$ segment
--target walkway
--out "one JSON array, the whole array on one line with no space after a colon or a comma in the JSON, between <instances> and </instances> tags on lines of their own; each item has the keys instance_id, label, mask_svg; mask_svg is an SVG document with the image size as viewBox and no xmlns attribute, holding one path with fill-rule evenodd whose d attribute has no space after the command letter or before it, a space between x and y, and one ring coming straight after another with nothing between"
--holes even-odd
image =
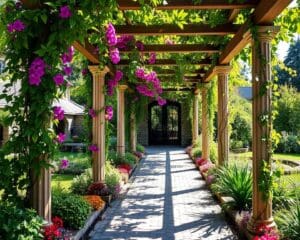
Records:
<instances>
[{"instance_id":1,"label":"walkway","mask_svg":"<svg viewBox=\"0 0 300 240\"><path fill-rule=\"evenodd\" d=\"M123 201L118 204L108 211L104 220L96 224L95 228L91 235L91 239L119 240L123 239L138 240L154 239L169 240L197 240L201 239L214 240L231 240L236 239L222 217L220 208L214 201L200 176L199 172L195 169L194 165L185 153L182 148L168 147L147 148L147 157L136 172L134 181Z\"/></svg>"}]
</instances>

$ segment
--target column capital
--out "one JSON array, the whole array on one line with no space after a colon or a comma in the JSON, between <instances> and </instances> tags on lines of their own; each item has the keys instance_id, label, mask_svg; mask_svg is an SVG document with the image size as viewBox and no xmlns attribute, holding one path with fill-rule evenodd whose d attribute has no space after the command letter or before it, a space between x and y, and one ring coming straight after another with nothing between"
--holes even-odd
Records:
<instances>
[{"instance_id":1,"label":"column capital","mask_svg":"<svg viewBox=\"0 0 300 240\"><path fill-rule=\"evenodd\" d=\"M118 89L121 91L125 91L128 87L127 85L123 84L122 85L118 85Z\"/></svg>"},{"instance_id":2,"label":"column capital","mask_svg":"<svg viewBox=\"0 0 300 240\"><path fill-rule=\"evenodd\" d=\"M269 42L273 40L273 39L277 34L280 30L280 27L276 26L256 26L256 31L257 36L253 36L253 32L252 35L252 40L256 40L255 38L260 41Z\"/></svg>"},{"instance_id":3,"label":"column capital","mask_svg":"<svg viewBox=\"0 0 300 240\"><path fill-rule=\"evenodd\" d=\"M102 69L99 68L99 65L89 65L88 68L90 72L94 75L99 74L99 75L103 75L103 76L111 70L106 66Z\"/></svg>"},{"instance_id":4,"label":"column capital","mask_svg":"<svg viewBox=\"0 0 300 240\"><path fill-rule=\"evenodd\" d=\"M232 67L229 65L217 65L216 67L215 65L214 72L217 74L229 74L230 70L231 72Z\"/></svg>"}]
</instances>

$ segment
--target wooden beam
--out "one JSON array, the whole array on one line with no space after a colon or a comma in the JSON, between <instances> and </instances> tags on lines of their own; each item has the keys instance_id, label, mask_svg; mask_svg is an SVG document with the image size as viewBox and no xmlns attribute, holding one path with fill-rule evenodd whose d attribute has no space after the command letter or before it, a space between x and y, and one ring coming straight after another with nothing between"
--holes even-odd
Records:
<instances>
[{"instance_id":1,"label":"wooden beam","mask_svg":"<svg viewBox=\"0 0 300 240\"><path fill-rule=\"evenodd\" d=\"M177 66L177 64L175 60L171 59L157 59L155 63L156 64L148 64L146 61L145 65L158 66ZM212 62L211 60L207 58L196 62L192 62L187 65L205 66L210 66ZM120 61L118 65L121 66L126 66L130 64L130 61L128 59L124 59Z\"/></svg>"},{"instance_id":2,"label":"wooden beam","mask_svg":"<svg viewBox=\"0 0 300 240\"><path fill-rule=\"evenodd\" d=\"M274 19L293 1L291 0L261 0L257 6L254 13L254 22L257 24L272 24Z\"/></svg>"},{"instance_id":3,"label":"wooden beam","mask_svg":"<svg viewBox=\"0 0 300 240\"><path fill-rule=\"evenodd\" d=\"M217 46L200 44L185 44L167 45L157 44L154 44L150 45L144 45L144 50L140 52L149 53L153 52L160 53L215 53L220 52L219 48ZM124 53L128 53L132 52L132 49L128 49L126 50L120 50L120 52Z\"/></svg>"},{"instance_id":4,"label":"wooden beam","mask_svg":"<svg viewBox=\"0 0 300 240\"><path fill-rule=\"evenodd\" d=\"M157 71L158 76L164 76L171 75L175 75L176 71L173 69L162 69ZM200 75L200 76L206 73L206 70L202 69L200 69L193 71L189 72L185 72L186 76L195 75Z\"/></svg>"},{"instance_id":5,"label":"wooden beam","mask_svg":"<svg viewBox=\"0 0 300 240\"><path fill-rule=\"evenodd\" d=\"M193 89L193 87L180 87L178 88L163 88L163 92L176 91L192 91Z\"/></svg>"},{"instance_id":6,"label":"wooden beam","mask_svg":"<svg viewBox=\"0 0 300 240\"><path fill-rule=\"evenodd\" d=\"M80 43L79 41L75 41L72 45L74 46L74 48L84 55L91 63L95 64L99 64L99 59L97 53L96 55L96 51L95 47L90 44L86 41L85 40L85 44Z\"/></svg>"},{"instance_id":7,"label":"wooden beam","mask_svg":"<svg viewBox=\"0 0 300 240\"><path fill-rule=\"evenodd\" d=\"M142 35L146 36L173 35L187 36L208 35L206 36L215 35L221 35L221 36L229 34L234 34L239 30L240 25L235 25L228 23L212 27L206 24L193 24L185 25L183 29L178 26L173 24L153 25L148 26L142 25L116 25L115 28L118 35Z\"/></svg>"},{"instance_id":8,"label":"wooden beam","mask_svg":"<svg viewBox=\"0 0 300 240\"><path fill-rule=\"evenodd\" d=\"M206 73L203 79L203 82L208 82L214 77L215 73L215 67L211 67Z\"/></svg>"},{"instance_id":9,"label":"wooden beam","mask_svg":"<svg viewBox=\"0 0 300 240\"><path fill-rule=\"evenodd\" d=\"M240 9L233 9L229 11L228 18L228 22L230 23L234 22L235 18L236 18L240 11Z\"/></svg>"},{"instance_id":10,"label":"wooden beam","mask_svg":"<svg viewBox=\"0 0 300 240\"><path fill-rule=\"evenodd\" d=\"M241 3L240 1L234 0L229 3L229 1L227 0L203 0L199 3L195 4L193 0L168 0L166 4L159 5L155 7L158 10L174 10L178 9L191 10L195 10L218 9L235 9L233 8L239 9L252 8L256 5L258 1L256 0L246 0ZM141 6L138 2L139 1L125 0L118 0L118 5L120 10L139 10Z\"/></svg>"}]
</instances>

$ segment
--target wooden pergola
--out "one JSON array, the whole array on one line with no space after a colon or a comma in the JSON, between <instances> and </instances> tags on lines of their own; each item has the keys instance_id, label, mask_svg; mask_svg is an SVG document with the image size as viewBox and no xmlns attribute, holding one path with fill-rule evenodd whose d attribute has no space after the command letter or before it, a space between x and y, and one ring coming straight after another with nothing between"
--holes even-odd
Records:
<instances>
[{"instance_id":1,"label":"wooden pergola","mask_svg":"<svg viewBox=\"0 0 300 240\"><path fill-rule=\"evenodd\" d=\"M279 29L273 25L273 21L293 0L246 0L242 3L238 1L218 0L204 0L195 5L192 0L167 0L167 4L156 6L157 10L225 10L228 17L227 23L213 27L205 24L188 24L182 29L175 25L154 25L150 26L138 25L120 25L116 26L117 35L139 35L146 36L167 35L190 36L225 36L231 38L224 49L217 45L203 44L189 44L161 45L157 44L145 45L143 52L170 53L200 53L206 56L202 59L191 64L200 67L195 71L185 73L186 84L181 87L182 91L193 91L194 95L193 112L193 142L198 136L198 101L200 93L202 100L202 153L204 158L209 159L209 148L208 113L207 90L204 88L200 90L196 88L196 83L208 83L216 76L218 80L218 165L222 165L228 161L229 149L228 122L228 85L230 69L230 63L247 45L258 46L260 55L253 46L252 57L253 119L253 212L248 227L249 232L254 232L257 225L263 223L270 226L274 226L272 215L272 203L263 199L262 194L258 186L261 162L270 159L270 154L268 150L268 144L264 139L269 137L271 129L267 126L261 125L259 117L269 111L271 107L271 89L267 89L264 95L260 95L260 89L267 83L272 81L271 70L271 41ZM108 67L101 71L98 66L99 62L94 46L87 41L83 42L76 41L73 46L90 61L89 69L93 77L93 108L97 110L105 108L105 98L104 93L105 75L109 72L114 72L113 68ZM102 150L93 154L93 175L94 181L104 181L105 147L105 113L101 110L95 119L93 117L93 142ZM125 154L124 92L128 89L126 85L118 85L118 124L117 149L120 154ZM251 33L250 21L240 25L233 23L241 9L253 9L251 16L251 21L257 29L257 35L254 39ZM49 221L51 213L48 199L40 195L36 200L36 208L41 216ZM119 11L139 10L140 6L137 1L129 0L118 0ZM155 66L177 66L176 61L172 59L157 59ZM50 186L41 182L50 181L43 177L37 189L37 193L50 191ZM131 136L131 150L136 150L136 128L132 127L130 132ZM161 71L159 75L170 76L174 75L174 70L166 69ZM121 60L117 67L121 67L130 64L130 60ZM212 53L219 54L217 63L213 66ZM133 49L121 50L121 53L129 53ZM132 126L134 126L135 118L132 114L131 119ZM173 89L165 89L169 91Z\"/></svg>"}]
</instances>

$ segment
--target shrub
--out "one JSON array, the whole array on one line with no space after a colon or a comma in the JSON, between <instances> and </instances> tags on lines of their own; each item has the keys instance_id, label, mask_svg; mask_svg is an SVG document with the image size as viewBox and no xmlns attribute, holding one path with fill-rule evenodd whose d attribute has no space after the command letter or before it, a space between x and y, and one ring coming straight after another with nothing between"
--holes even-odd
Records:
<instances>
[{"instance_id":1,"label":"shrub","mask_svg":"<svg viewBox=\"0 0 300 240\"><path fill-rule=\"evenodd\" d=\"M113 167L109 161L108 160L105 164L105 182L111 194L115 194L116 193L116 189L119 185L121 178L121 176L117 169Z\"/></svg>"},{"instance_id":2,"label":"shrub","mask_svg":"<svg viewBox=\"0 0 300 240\"><path fill-rule=\"evenodd\" d=\"M122 156L117 153L113 151L110 151L108 155L108 159L111 161L114 166L117 166L121 164L127 164L131 165L131 166L135 164L136 160L136 158L134 154L127 152L126 151L125 156Z\"/></svg>"},{"instance_id":3,"label":"shrub","mask_svg":"<svg viewBox=\"0 0 300 240\"><path fill-rule=\"evenodd\" d=\"M71 185L70 189L72 193L81 195L85 195L87 193L88 187L92 184L93 180L92 177L92 173L91 169L86 169L85 172L80 175L75 177L72 182Z\"/></svg>"},{"instance_id":4,"label":"shrub","mask_svg":"<svg viewBox=\"0 0 300 240\"><path fill-rule=\"evenodd\" d=\"M285 239L300 239L300 203L298 199L290 208L289 210L282 210L278 212L275 215L275 221L278 227L284 238Z\"/></svg>"},{"instance_id":5,"label":"shrub","mask_svg":"<svg viewBox=\"0 0 300 240\"><path fill-rule=\"evenodd\" d=\"M229 207L231 207L237 210L245 210L250 209L252 202L252 177L251 173L247 167L243 167L239 168L236 164L231 166L224 166L216 170L215 174L217 178L216 183L212 185L212 189L217 192L233 198L234 201L229 203Z\"/></svg>"},{"instance_id":6,"label":"shrub","mask_svg":"<svg viewBox=\"0 0 300 240\"><path fill-rule=\"evenodd\" d=\"M238 140L232 140L230 143L230 148L233 149L243 148L243 142Z\"/></svg>"},{"instance_id":7,"label":"shrub","mask_svg":"<svg viewBox=\"0 0 300 240\"><path fill-rule=\"evenodd\" d=\"M139 144L137 144L136 149L138 152L145 153L145 147Z\"/></svg>"},{"instance_id":8,"label":"shrub","mask_svg":"<svg viewBox=\"0 0 300 240\"><path fill-rule=\"evenodd\" d=\"M232 148L240 148L249 146L249 142L251 141L251 127L250 123L246 120L245 116L241 116L240 114L236 114L234 120L232 124L231 123L232 130L230 138L231 139L233 143L239 143L239 145L235 147L232 146Z\"/></svg>"},{"instance_id":9,"label":"shrub","mask_svg":"<svg viewBox=\"0 0 300 240\"><path fill-rule=\"evenodd\" d=\"M193 148L191 152L193 158L201 157L202 153L202 151L200 147L195 147L197 148Z\"/></svg>"},{"instance_id":10,"label":"shrub","mask_svg":"<svg viewBox=\"0 0 300 240\"><path fill-rule=\"evenodd\" d=\"M273 194L272 205L273 209L287 209L294 203L296 198L296 194L295 190L291 190L287 184L281 181L278 181L273 189ZM297 187L293 188L296 189L296 188Z\"/></svg>"},{"instance_id":11,"label":"shrub","mask_svg":"<svg viewBox=\"0 0 300 240\"><path fill-rule=\"evenodd\" d=\"M63 219L65 226L70 228L73 229L80 229L84 224L91 211L91 208L89 204L84 200L82 196L77 195L68 193L65 192L60 190L61 191L53 191L52 198L52 211L53 215L58 216Z\"/></svg>"},{"instance_id":12,"label":"shrub","mask_svg":"<svg viewBox=\"0 0 300 240\"><path fill-rule=\"evenodd\" d=\"M96 210L103 209L105 205L105 203L101 198L100 196L96 195L85 195L87 196L83 196L83 197L94 210Z\"/></svg>"},{"instance_id":13,"label":"shrub","mask_svg":"<svg viewBox=\"0 0 300 240\"><path fill-rule=\"evenodd\" d=\"M276 152L285 153L299 153L300 151L300 138L294 135L286 135L282 136L278 145L276 149Z\"/></svg>"},{"instance_id":14,"label":"shrub","mask_svg":"<svg viewBox=\"0 0 300 240\"><path fill-rule=\"evenodd\" d=\"M133 165L136 163L136 159L135 155L129 152L126 152L125 155L125 161L122 163L127 164L128 164L132 166Z\"/></svg>"},{"instance_id":15,"label":"shrub","mask_svg":"<svg viewBox=\"0 0 300 240\"><path fill-rule=\"evenodd\" d=\"M36 212L34 210L17 208L10 203L0 201L0 239L11 240L32 240L43 239L41 232L41 228L43 222L41 218L37 216Z\"/></svg>"},{"instance_id":16,"label":"shrub","mask_svg":"<svg viewBox=\"0 0 300 240\"><path fill-rule=\"evenodd\" d=\"M110 194L109 190L106 184L105 183L97 182L96 183L92 183L88 188L88 194L91 195L105 196Z\"/></svg>"},{"instance_id":17,"label":"shrub","mask_svg":"<svg viewBox=\"0 0 300 240\"><path fill-rule=\"evenodd\" d=\"M210 144L210 160L212 163L216 163L217 161L218 155L218 151L216 142L212 141Z\"/></svg>"},{"instance_id":18,"label":"shrub","mask_svg":"<svg viewBox=\"0 0 300 240\"><path fill-rule=\"evenodd\" d=\"M68 168L64 169L59 169L59 173L63 174L67 174L78 175L83 173L86 169L90 168L90 163L86 162L70 162Z\"/></svg>"}]
</instances>

